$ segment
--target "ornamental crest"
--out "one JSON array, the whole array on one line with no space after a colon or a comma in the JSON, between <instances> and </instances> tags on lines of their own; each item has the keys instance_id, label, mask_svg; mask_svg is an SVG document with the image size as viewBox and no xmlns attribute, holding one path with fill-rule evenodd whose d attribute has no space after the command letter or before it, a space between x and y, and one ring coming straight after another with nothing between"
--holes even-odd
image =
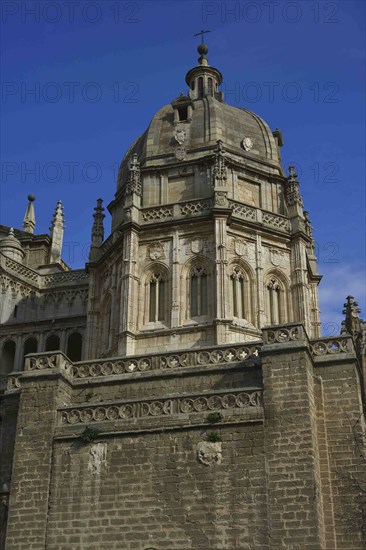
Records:
<instances>
[{"instance_id":1,"label":"ornamental crest","mask_svg":"<svg viewBox=\"0 0 366 550\"><path fill-rule=\"evenodd\" d=\"M285 253L282 251L275 249L270 249L270 260L273 266L276 267L284 267L286 264L286 260Z\"/></svg>"},{"instance_id":2,"label":"ornamental crest","mask_svg":"<svg viewBox=\"0 0 366 550\"><path fill-rule=\"evenodd\" d=\"M203 240L200 238L195 238L191 240L191 249L192 253L197 254L201 252L203 247Z\"/></svg>"},{"instance_id":3,"label":"ornamental crest","mask_svg":"<svg viewBox=\"0 0 366 550\"><path fill-rule=\"evenodd\" d=\"M179 146L175 148L175 155L176 159L180 161L185 159L186 154L186 150L183 146Z\"/></svg>"},{"instance_id":4,"label":"ornamental crest","mask_svg":"<svg viewBox=\"0 0 366 550\"><path fill-rule=\"evenodd\" d=\"M177 144L182 145L186 139L186 130L183 128L177 128L174 134L175 140L179 143Z\"/></svg>"},{"instance_id":5,"label":"ornamental crest","mask_svg":"<svg viewBox=\"0 0 366 550\"><path fill-rule=\"evenodd\" d=\"M240 239L235 239L234 244L234 250L237 255L241 257L242 256L247 253L247 243L244 241Z\"/></svg>"},{"instance_id":6,"label":"ornamental crest","mask_svg":"<svg viewBox=\"0 0 366 550\"><path fill-rule=\"evenodd\" d=\"M163 246L160 242L156 242L149 245L148 244L147 250L147 254L150 259L155 260L161 259L165 257L164 254Z\"/></svg>"},{"instance_id":7,"label":"ornamental crest","mask_svg":"<svg viewBox=\"0 0 366 550\"><path fill-rule=\"evenodd\" d=\"M243 147L246 151L250 151L253 147L254 143L254 139L253 141L250 137L244 137L241 143Z\"/></svg>"}]
</instances>

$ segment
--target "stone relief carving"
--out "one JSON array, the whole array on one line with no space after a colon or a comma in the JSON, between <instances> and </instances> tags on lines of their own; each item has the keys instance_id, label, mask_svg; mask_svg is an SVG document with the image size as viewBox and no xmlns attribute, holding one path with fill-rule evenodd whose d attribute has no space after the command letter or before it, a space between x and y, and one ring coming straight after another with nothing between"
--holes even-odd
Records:
<instances>
[{"instance_id":1,"label":"stone relief carving","mask_svg":"<svg viewBox=\"0 0 366 550\"><path fill-rule=\"evenodd\" d=\"M164 249L162 244L160 241L148 245L147 248L147 257L153 260L163 259L165 258Z\"/></svg>"},{"instance_id":2,"label":"stone relief carving","mask_svg":"<svg viewBox=\"0 0 366 550\"><path fill-rule=\"evenodd\" d=\"M249 151L253 148L254 144L254 140L252 138L248 137L244 137L241 143L243 148L247 151Z\"/></svg>"},{"instance_id":3,"label":"stone relief carving","mask_svg":"<svg viewBox=\"0 0 366 550\"><path fill-rule=\"evenodd\" d=\"M181 161L185 159L186 155L186 150L183 146L179 146L175 148L175 156L177 160Z\"/></svg>"},{"instance_id":4,"label":"stone relief carving","mask_svg":"<svg viewBox=\"0 0 366 550\"><path fill-rule=\"evenodd\" d=\"M197 457L199 461L206 466L212 466L216 464L221 464L222 460L222 446L221 442L212 442L202 441L197 444Z\"/></svg>"},{"instance_id":5,"label":"stone relief carving","mask_svg":"<svg viewBox=\"0 0 366 550\"><path fill-rule=\"evenodd\" d=\"M183 128L177 128L174 133L175 140L177 141L179 145L182 145L186 139L186 130Z\"/></svg>"},{"instance_id":6,"label":"stone relief carving","mask_svg":"<svg viewBox=\"0 0 366 550\"><path fill-rule=\"evenodd\" d=\"M191 251L193 254L197 254L201 252L202 251L204 242L202 238L195 238L191 240L190 245Z\"/></svg>"}]
</instances>

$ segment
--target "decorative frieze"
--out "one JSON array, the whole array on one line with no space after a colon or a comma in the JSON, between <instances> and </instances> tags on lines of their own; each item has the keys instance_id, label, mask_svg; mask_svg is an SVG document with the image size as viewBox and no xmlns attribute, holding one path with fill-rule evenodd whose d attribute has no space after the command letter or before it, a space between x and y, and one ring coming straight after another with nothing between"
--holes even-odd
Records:
<instances>
[{"instance_id":1,"label":"decorative frieze","mask_svg":"<svg viewBox=\"0 0 366 550\"><path fill-rule=\"evenodd\" d=\"M179 206L180 216L186 216L201 215L206 214L210 211L211 207L211 200L201 200L189 202Z\"/></svg>"},{"instance_id":2,"label":"decorative frieze","mask_svg":"<svg viewBox=\"0 0 366 550\"><path fill-rule=\"evenodd\" d=\"M260 408L262 401L262 390L241 391L229 393L186 397L182 398L174 398L159 400L145 400L140 402L118 403L103 405L96 405L67 409L59 410L59 425L87 424L115 420L124 420L132 418L142 418L204 412L231 409Z\"/></svg>"},{"instance_id":3,"label":"decorative frieze","mask_svg":"<svg viewBox=\"0 0 366 550\"><path fill-rule=\"evenodd\" d=\"M168 206L166 207L161 207L147 208L142 210L142 222L148 222L165 221L173 218L173 206Z\"/></svg>"},{"instance_id":4,"label":"decorative frieze","mask_svg":"<svg viewBox=\"0 0 366 550\"><path fill-rule=\"evenodd\" d=\"M311 347L313 355L318 356L331 355L345 353L350 353L353 351L353 347L352 342L350 337L339 337L335 339L333 338L318 340L312 343Z\"/></svg>"},{"instance_id":5,"label":"decorative frieze","mask_svg":"<svg viewBox=\"0 0 366 550\"><path fill-rule=\"evenodd\" d=\"M88 283L89 281L89 274L82 270L76 270L67 272L60 273L43 276L44 283L48 285L51 284L63 284L79 282Z\"/></svg>"},{"instance_id":6,"label":"decorative frieze","mask_svg":"<svg viewBox=\"0 0 366 550\"><path fill-rule=\"evenodd\" d=\"M140 372L162 369L166 370L189 367L215 365L243 361L252 356L257 356L262 344L258 343L246 346L236 345L221 349L194 351L171 354L147 356L137 358L121 359L110 359L103 361L98 361L78 363L74 364L74 378L90 378L118 375L127 373Z\"/></svg>"},{"instance_id":7,"label":"decorative frieze","mask_svg":"<svg viewBox=\"0 0 366 550\"><path fill-rule=\"evenodd\" d=\"M256 213L256 209L253 207L236 202L232 201L229 201L229 205L232 209L233 215L246 220L253 221L257 221Z\"/></svg>"},{"instance_id":8,"label":"decorative frieze","mask_svg":"<svg viewBox=\"0 0 366 550\"><path fill-rule=\"evenodd\" d=\"M290 222L287 218L267 212L263 212L262 215L262 220L263 224L267 225L274 228L283 230L288 231L290 230Z\"/></svg>"}]
</instances>

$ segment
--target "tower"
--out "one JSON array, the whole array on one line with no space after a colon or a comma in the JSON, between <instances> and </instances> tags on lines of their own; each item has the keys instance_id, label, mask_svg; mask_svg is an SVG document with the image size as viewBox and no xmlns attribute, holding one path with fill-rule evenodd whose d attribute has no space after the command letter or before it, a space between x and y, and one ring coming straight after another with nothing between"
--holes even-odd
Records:
<instances>
[{"instance_id":1,"label":"tower","mask_svg":"<svg viewBox=\"0 0 366 550\"><path fill-rule=\"evenodd\" d=\"M112 217L112 233L106 242L112 245L99 247L98 262L92 257L87 269L93 276L93 302L89 304L88 357L92 358L102 354L120 355L142 353L146 350L177 349L259 339L263 326L275 323L303 322L310 337L318 337L320 328L317 286L321 278L318 274L313 240L302 202L297 177L292 167L288 178L280 161L281 131L272 131L259 116L249 111L226 104L219 87L223 79L220 71L208 64L206 44L200 44L198 65L187 73L188 94L180 96L157 112L145 132L133 143L121 163L115 197L108 207ZM109 336L96 337L104 332Z\"/></svg>"},{"instance_id":2,"label":"tower","mask_svg":"<svg viewBox=\"0 0 366 550\"><path fill-rule=\"evenodd\" d=\"M133 143L120 164L116 195L107 208L112 216L112 232L105 240L103 199L98 199L94 209L89 260L84 270L70 270L60 257L64 225L61 202L57 204L50 235L34 235L34 214L29 206L22 231L0 226L0 280L5 298L0 312L1 422L0 496L1 550L59 549L78 550L142 550L275 549L360 550L365 547L365 467L364 440L366 325L352 296L347 297L341 335L324 338L319 335L318 276L311 222L301 197L298 178L292 166L287 176L280 160L281 131L272 131L257 114L225 104L221 91L222 73L208 64L206 44L200 44L198 65L186 73L189 90L156 113L146 131Z\"/></svg>"}]
</instances>

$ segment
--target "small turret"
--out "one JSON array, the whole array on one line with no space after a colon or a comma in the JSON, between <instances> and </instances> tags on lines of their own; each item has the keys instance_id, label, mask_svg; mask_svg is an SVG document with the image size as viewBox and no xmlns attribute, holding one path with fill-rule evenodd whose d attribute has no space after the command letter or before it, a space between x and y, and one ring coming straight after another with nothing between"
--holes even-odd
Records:
<instances>
[{"instance_id":1,"label":"small turret","mask_svg":"<svg viewBox=\"0 0 366 550\"><path fill-rule=\"evenodd\" d=\"M10 228L8 236L0 240L0 252L7 257L16 261L22 263L24 255L24 252L21 245L19 240L15 237L13 228Z\"/></svg>"},{"instance_id":2,"label":"small turret","mask_svg":"<svg viewBox=\"0 0 366 550\"><path fill-rule=\"evenodd\" d=\"M23 227L26 232L33 234L35 229L35 222L36 224L35 215L34 205L33 203L36 197L32 194L28 194L28 201L29 201L25 214L23 221Z\"/></svg>"},{"instance_id":3,"label":"small turret","mask_svg":"<svg viewBox=\"0 0 366 550\"><path fill-rule=\"evenodd\" d=\"M96 261L99 257L99 249L104 239L104 225L103 221L105 217L104 211L104 207L102 206L103 200L99 198L97 201L97 205L94 209L95 213L93 214L94 220L92 228L91 237L91 246L89 256L89 261Z\"/></svg>"},{"instance_id":4,"label":"small turret","mask_svg":"<svg viewBox=\"0 0 366 550\"><path fill-rule=\"evenodd\" d=\"M64 229L65 227L64 220L63 207L61 201L58 201L55 210L51 224L50 230L51 244L50 259L49 263L59 263L61 259Z\"/></svg>"}]
</instances>

